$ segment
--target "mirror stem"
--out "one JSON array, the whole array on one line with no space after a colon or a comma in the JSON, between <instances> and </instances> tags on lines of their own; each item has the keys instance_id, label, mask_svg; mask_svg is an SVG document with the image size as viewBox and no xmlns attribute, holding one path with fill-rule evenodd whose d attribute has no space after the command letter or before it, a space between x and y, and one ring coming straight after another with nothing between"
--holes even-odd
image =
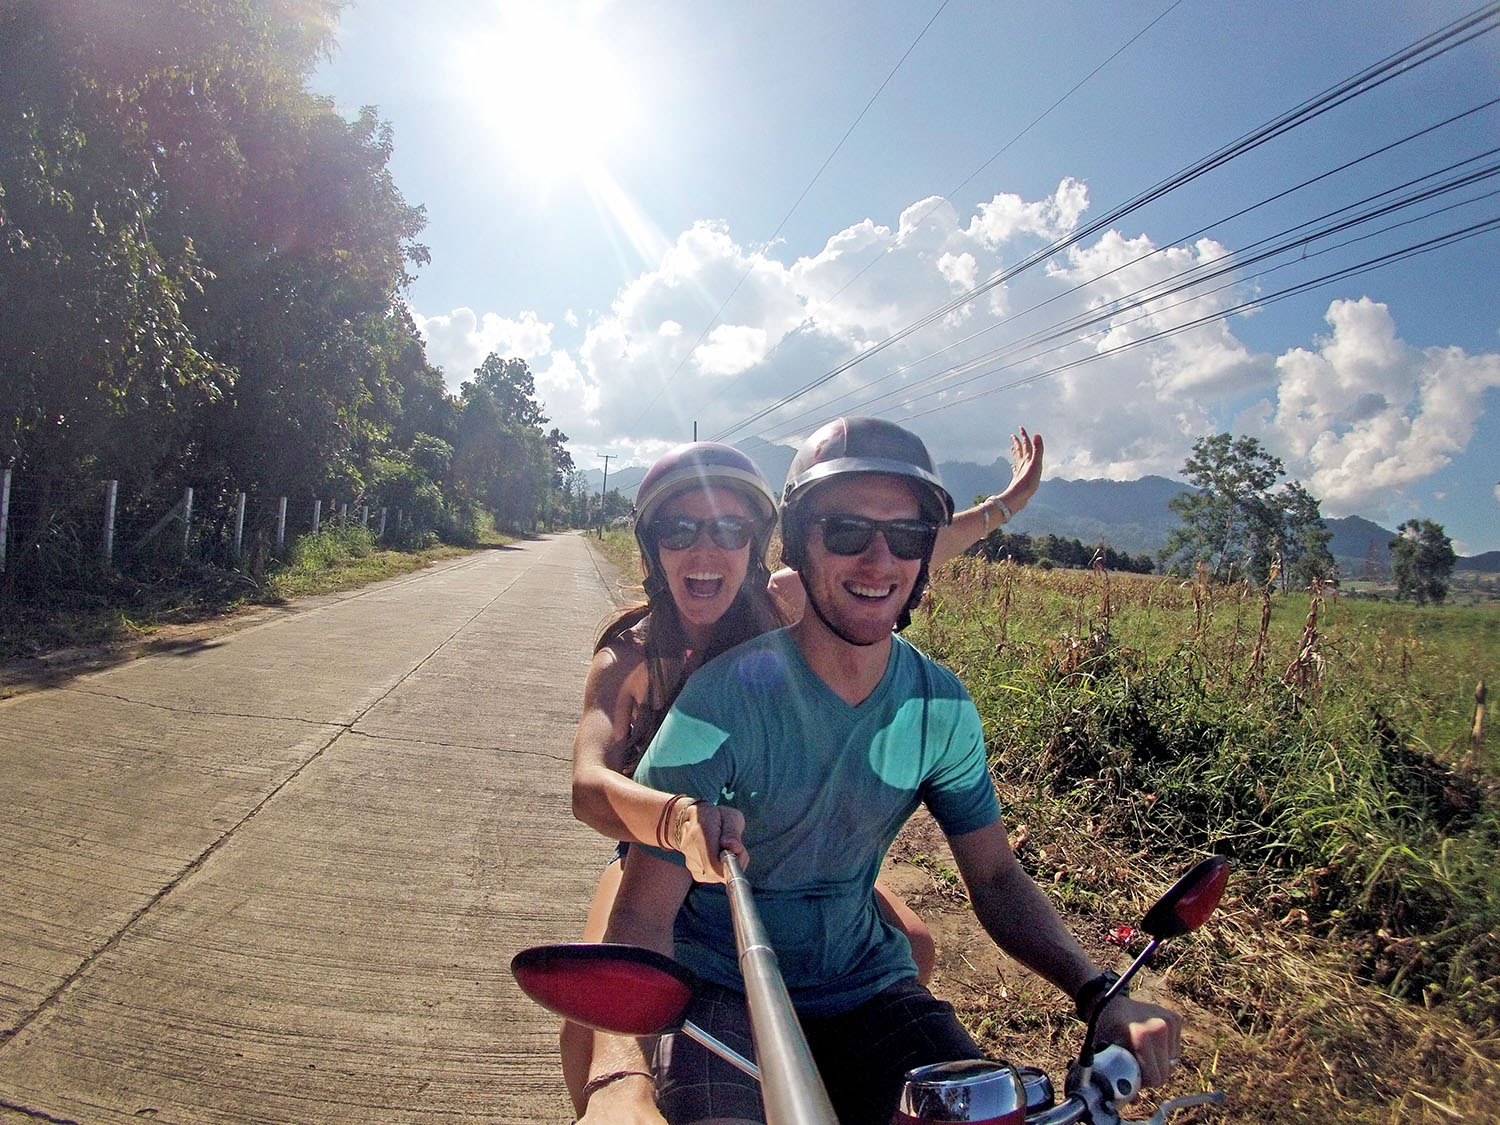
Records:
<instances>
[{"instance_id":1,"label":"mirror stem","mask_svg":"<svg viewBox=\"0 0 1500 1125\"><path fill-rule=\"evenodd\" d=\"M1094 1042L1099 1018L1108 1003L1128 987L1129 982L1140 969L1148 963L1161 943L1161 939L1153 937L1146 947L1114 984L1096 1002L1088 1020L1083 1046L1077 1064L1086 1080L1094 1058Z\"/></svg>"}]
</instances>

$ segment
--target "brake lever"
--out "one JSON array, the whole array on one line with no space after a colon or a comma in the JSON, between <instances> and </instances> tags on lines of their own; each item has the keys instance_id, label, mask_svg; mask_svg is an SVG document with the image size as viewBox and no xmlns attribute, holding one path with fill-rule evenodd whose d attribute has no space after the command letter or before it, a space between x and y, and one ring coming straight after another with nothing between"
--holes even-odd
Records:
<instances>
[{"instance_id":1,"label":"brake lever","mask_svg":"<svg viewBox=\"0 0 1500 1125\"><path fill-rule=\"evenodd\" d=\"M1226 1105L1227 1095L1219 1090L1211 1092L1182 1096L1161 1103L1153 1116L1142 1125L1164 1125L1168 1118L1175 1112L1198 1105L1209 1104L1216 1106Z\"/></svg>"}]
</instances>

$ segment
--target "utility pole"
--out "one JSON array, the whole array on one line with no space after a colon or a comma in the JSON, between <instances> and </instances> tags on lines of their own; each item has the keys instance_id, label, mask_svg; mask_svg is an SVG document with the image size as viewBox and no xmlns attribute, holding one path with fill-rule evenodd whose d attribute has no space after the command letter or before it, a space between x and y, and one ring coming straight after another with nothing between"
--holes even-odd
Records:
<instances>
[{"instance_id":1,"label":"utility pole","mask_svg":"<svg viewBox=\"0 0 1500 1125\"><path fill-rule=\"evenodd\" d=\"M603 483L601 487L601 495L600 518L598 533L598 537L602 540L603 529L605 520L605 501L607 494L608 463L613 455L602 455L604 462L604 470Z\"/></svg>"}]
</instances>

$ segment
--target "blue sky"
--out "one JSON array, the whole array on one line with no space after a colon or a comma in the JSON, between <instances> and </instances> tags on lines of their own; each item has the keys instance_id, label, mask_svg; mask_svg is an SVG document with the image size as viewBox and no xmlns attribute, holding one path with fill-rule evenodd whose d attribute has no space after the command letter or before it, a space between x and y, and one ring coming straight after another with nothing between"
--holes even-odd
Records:
<instances>
[{"instance_id":1,"label":"blue sky","mask_svg":"<svg viewBox=\"0 0 1500 1125\"><path fill-rule=\"evenodd\" d=\"M1140 4L967 0L909 3L659 0L650 3L352 0L340 24L337 54L312 79L347 114L373 104L394 129L393 175L408 201L426 206L431 257L408 295L430 355L455 390L491 350L529 361L543 405L582 468L644 464L678 440L757 437L789 444L836 413L880 413L917 429L942 461L1004 458L1009 431L1022 424L1048 437L1048 474L1067 478L1177 476L1195 438L1225 429L1257 436L1322 500L1325 516L1359 514L1391 526L1417 515L1443 522L1461 554L1500 549L1500 316L1493 230L1326 284L1318 279L1500 217L1500 178L1486 178L1303 245L1292 231L1410 182L1402 194L1496 164L1500 106L1369 155L1500 95L1500 29L1481 34L1041 257L1150 187L1475 9L1473 3L1156 0ZM1001 284L984 284L1036 254L1038 262Z\"/></svg>"}]
</instances>

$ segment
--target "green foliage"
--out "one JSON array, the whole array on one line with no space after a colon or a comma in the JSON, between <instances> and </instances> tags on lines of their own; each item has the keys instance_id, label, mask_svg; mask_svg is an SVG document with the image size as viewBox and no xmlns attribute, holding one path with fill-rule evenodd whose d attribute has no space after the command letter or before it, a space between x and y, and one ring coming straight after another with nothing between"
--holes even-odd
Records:
<instances>
[{"instance_id":1,"label":"green foliage","mask_svg":"<svg viewBox=\"0 0 1500 1125\"><path fill-rule=\"evenodd\" d=\"M1007 560L1021 564L1056 565L1078 568L1101 567L1108 570L1150 574L1156 569L1154 559L1145 555L1134 558L1102 542L1096 546L1086 545L1076 538L1068 539L1052 534L1034 538L1024 533L1013 533L997 529L970 549L968 553L995 562Z\"/></svg>"},{"instance_id":2,"label":"green foliage","mask_svg":"<svg viewBox=\"0 0 1500 1125\"><path fill-rule=\"evenodd\" d=\"M470 507L449 503L441 486L452 458L452 449L439 439L423 434L409 455L394 451L372 458L366 496L373 509L385 508L387 513L387 539L394 545L408 549L419 549L427 544L428 536L435 534L447 542L469 545L477 541L477 513ZM400 524L395 524L399 512Z\"/></svg>"},{"instance_id":3,"label":"green foliage","mask_svg":"<svg viewBox=\"0 0 1500 1125\"><path fill-rule=\"evenodd\" d=\"M1276 487L1284 473L1283 463L1250 437L1235 438L1226 432L1198 440L1184 466L1184 476L1198 490L1172 499L1169 506L1182 518L1183 524L1172 533L1161 555L1164 567L1178 570L1199 562L1206 564L1216 582L1244 578L1260 586L1277 574L1304 589L1315 578L1332 578L1336 566L1327 545L1332 536L1322 524L1318 501L1297 481Z\"/></svg>"},{"instance_id":4,"label":"green foliage","mask_svg":"<svg viewBox=\"0 0 1500 1125\"><path fill-rule=\"evenodd\" d=\"M1069 823L1092 824L1126 850L1170 857L1209 850L1231 855L1270 922L1296 910L1361 950L1353 971L1399 995L1442 1006L1478 1029L1493 1032L1500 1018L1500 885L1493 857L1500 844L1500 770L1469 743L1475 684L1500 674L1500 614L1491 609L1444 612L1445 620L1428 622L1399 606L1326 601L1321 594L1276 598L1247 586L1180 585L1124 576L1032 571L966 561L943 570L934 582L930 613L914 625L918 643L961 673L980 707L997 775L1023 807L1055 805Z\"/></svg>"},{"instance_id":5,"label":"green foliage","mask_svg":"<svg viewBox=\"0 0 1500 1125\"><path fill-rule=\"evenodd\" d=\"M626 519L634 509L633 501L616 489L610 489L602 498L601 502L603 523L607 526Z\"/></svg>"},{"instance_id":6,"label":"green foliage","mask_svg":"<svg viewBox=\"0 0 1500 1125\"><path fill-rule=\"evenodd\" d=\"M226 497L248 494L246 540L262 546L273 539L276 499L338 495L356 502L399 497L407 543L432 535L472 542L480 499L510 526L533 527L556 507L569 459L559 430L543 436L531 375L522 361L489 358L474 383L497 409L473 413L446 393L441 372L431 365L402 296L427 250L416 241L426 216L404 200L389 171L394 136L369 108L347 121L304 83L329 46L342 0L270 3L259 0L15 0L0 6L0 462L15 468L18 489L8 554L24 563L0 574L0 601L39 598L57 580L81 586L95 579L67 555L85 528L100 526L96 495L103 480L119 480L124 519L151 519L193 486L218 534L204 556L232 566L223 549ZM126 552L116 566L147 561Z\"/></svg>"},{"instance_id":7,"label":"green foliage","mask_svg":"<svg viewBox=\"0 0 1500 1125\"><path fill-rule=\"evenodd\" d=\"M541 428L548 420L534 399L534 381L524 359L503 359L492 353L461 388L454 475L463 495L494 515L497 526L528 532L558 516L569 506L562 490L573 462L562 447L567 437L555 428L547 435Z\"/></svg>"},{"instance_id":8,"label":"green foliage","mask_svg":"<svg viewBox=\"0 0 1500 1125\"><path fill-rule=\"evenodd\" d=\"M290 550L285 570L290 572L322 570L350 558L359 558L368 555L375 547L373 538L367 529L357 526L326 525L317 534L301 536L295 540Z\"/></svg>"},{"instance_id":9,"label":"green foliage","mask_svg":"<svg viewBox=\"0 0 1500 1125\"><path fill-rule=\"evenodd\" d=\"M257 592L257 600L288 598L356 587L422 566L436 546L435 542L418 543L406 554L380 548L369 531L357 525L326 525L317 534L298 537L291 546L284 562L271 568L264 587Z\"/></svg>"},{"instance_id":10,"label":"green foliage","mask_svg":"<svg viewBox=\"0 0 1500 1125\"><path fill-rule=\"evenodd\" d=\"M1398 536L1390 542L1393 572L1396 580L1398 600L1414 600L1418 606L1445 601L1448 591L1448 586L1456 561L1456 556L1450 539L1439 524L1425 519L1413 519L1404 522L1397 528Z\"/></svg>"}]
</instances>

